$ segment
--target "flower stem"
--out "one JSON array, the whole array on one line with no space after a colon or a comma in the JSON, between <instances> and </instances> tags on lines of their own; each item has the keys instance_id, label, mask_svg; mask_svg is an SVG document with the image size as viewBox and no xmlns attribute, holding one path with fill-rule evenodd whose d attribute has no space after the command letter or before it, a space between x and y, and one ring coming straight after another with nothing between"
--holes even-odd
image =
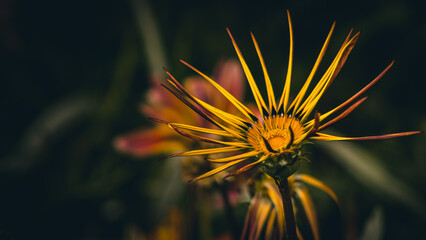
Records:
<instances>
[{"instance_id":1,"label":"flower stem","mask_svg":"<svg viewBox=\"0 0 426 240\"><path fill-rule=\"evenodd\" d=\"M282 201L284 210L285 223L287 235L289 240L297 240L296 223L295 221L293 208L290 189L288 181L285 177L279 180L275 180L278 186L282 197Z\"/></svg>"}]
</instances>

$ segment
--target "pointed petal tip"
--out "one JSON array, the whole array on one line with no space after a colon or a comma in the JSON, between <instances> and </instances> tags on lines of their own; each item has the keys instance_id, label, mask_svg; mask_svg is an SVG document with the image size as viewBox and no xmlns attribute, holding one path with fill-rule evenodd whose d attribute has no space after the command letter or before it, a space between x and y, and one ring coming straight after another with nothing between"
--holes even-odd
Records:
<instances>
[{"instance_id":1,"label":"pointed petal tip","mask_svg":"<svg viewBox=\"0 0 426 240\"><path fill-rule=\"evenodd\" d=\"M203 175L200 176L198 176L194 178L188 180L187 183L190 184L195 182L201 179L203 179L203 176L202 178Z\"/></svg>"},{"instance_id":2,"label":"pointed petal tip","mask_svg":"<svg viewBox=\"0 0 426 240\"><path fill-rule=\"evenodd\" d=\"M163 83L160 84L160 85L165 88L168 89L170 89ZM170 80L168 79L167 79L168 81Z\"/></svg>"},{"instance_id":3,"label":"pointed petal tip","mask_svg":"<svg viewBox=\"0 0 426 240\"><path fill-rule=\"evenodd\" d=\"M407 131L409 132L404 132L392 134L387 134L389 135L393 135L395 136L389 138L393 138L406 136L409 136L423 133L423 131Z\"/></svg>"},{"instance_id":4,"label":"pointed petal tip","mask_svg":"<svg viewBox=\"0 0 426 240\"><path fill-rule=\"evenodd\" d=\"M151 117L147 117L147 119L154 122L167 124L170 123L164 120L159 119Z\"/></svg>"},{"instance_id":5,"label":"pointed petal tip","mask_svg":"<svg viewBox=\"0 0 426 240\"><path fill-rule=\"evenodd\" d=\"M290 12L287 8L287 12L286 10L287 14L287 16L289 24L291 25L291 17Z\"/></svg>"},{"instance_id":6,"label":"pointed petal tip","mask_svg":"<svg viewBox=\"0 0 426 240\"><path fill-rule=\"evenodd\" d=\"M230 177L235 176L231 173L230 173L223 177L224 180L229 178Z\"/></svg>"},{"instance_id":7,"label":"pointed petal tip","mask_svg":"<svg viewBox=\"0 0 426 240\"><path fill-rule=\"evenodd\" d=\"M188 184L191 184L197 181L206 178L202 176L204 175L202 175L197 177L196 177L187 181Z\"/></svg>"},{"instance_id":8,"label":"pointed petal tip","mask_svg":"<svg viewBox=\"0 0 426 240\"><path fill-rule=\"evenodd\" d=\"M407 131L409 132L404 132L396 133L381 135L374 136L358 137L341 137L318 133L321 136L317 137L312 138L318 140L331 141L362 141L383 140L396 138L409 136L422 133L422 131Z\"/></svg>"},{"instance_id":9,"label":"pointed petal tip","mask_svg":"<svg viewBox=\"0 0 426 240\"><path fill-rule=\"evenodd\" d=\"M224 178L224 179L245 173L256 167L258 164L249 165L251 164L247 165L226 175Z\"/></svg>"},{"instance_id":10,"label":"pointed petal tip","mask_svg":"<svg viewBox=\"0 0 426 240\"><path fill-rule=\"evenodd\" d=\"M361 32L362 31L358 31L353 37L352 39L354 40L351 40L355 43L359 40Z\"/></svg>"},{"instance_id":11,"label":"pointed petal tip","mask_svg":"<svg viewBox=\"0 0 426 240\"><path fill-rule=\"evenodd\" d=\"M166 159L174 157L176 157L182 154L184 152L178 152L180 153L175 153L166 155L161 157L160 159Z\"/></svg>"},{"instance_id":12,"label":"pointed petal tip","mask_svg":"<svg viewBox=\"0 0 426 240\"><path fill-rule=\"evenodd\" d=\"M351 40L355 42L359 39L361 32L362 31L358 31L352 38L354 40Z\"/></svg>"},{"instance_id":13,"label":"pointed petal tip","mask_svg":"<svg viewBox=\"0 0 426 240\"><path fill-rule=\"evenodd\" d=\"M164 155L166 156L161 156L158 158L157 159L158 161L162 161L167 159L170 158L170 155Z\"/></svg>"},{"instance_id":14,"label":"pointed petal tip","mask_svg":"<svg viewBox=\"0 0 426 240\"><path fill-rule=\"evenodd\" d=\"M229 179L227 178L232 177L240 174L244 172L245 172L247 171L239 171L242 169L238 169L238 170L232 172L227 174L227 175L222 178L225 179ZM249 170L248 168L247 172L248 170Z\"/></svg>"},{"instance_id":15,"label":"pointed petal tip","mask_svg":"<svg viewBox=\"0 0 426 240\"><path fill-rule=\"evenodd\" d=\"M186 60L180 59L179 60L180 62L188 66L190 66L190 64L185 61Z\"/></svg>"},{"instance_id":16,"label":"pointed petal tip","mask_svg":"<svg viewBox=\"0 0 426 240\"><path fill-rule=\"evenodd\" d=\"M230 37L233 42L234 40L229 28L226 28L227 32Z\"/></svg>"},{"instance_id":17,"label":"pointed petal tip","mask_svg":"<svg viewBox=\"0 0 426 240\"><path fill-rule=\"evenodd\" d=\"M188 67L192 69L194 69L194 67L185 61L181 59L179 59L179 61Z\"/></svg>"}]
</instances>

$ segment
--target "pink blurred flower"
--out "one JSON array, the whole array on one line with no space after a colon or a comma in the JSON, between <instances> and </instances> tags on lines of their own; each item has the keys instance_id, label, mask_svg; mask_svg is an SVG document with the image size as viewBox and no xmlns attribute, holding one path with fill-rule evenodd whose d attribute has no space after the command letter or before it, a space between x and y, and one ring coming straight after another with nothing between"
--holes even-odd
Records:
<instances>
[{"instance_id":1,"label":"pink blurred flower","mask_svg":"<svg viewBox=\"0 0 426 240\"><path fill-rule=\"evenodd\" d=\"M187 138L177 134L165 124L159 124L153 127L139 129L123 135L116 138L114 142L115 148L120 151L138 157L146 157L163 154L188 150L193 142ZM212 127L210 123L192 111L188 111L188 107L171 94L164 89L158 81L152 80L152 86L148 91L146 97L146 104L141 104L141 111L143 115L159 119L173 119L174 122L179 122L206 127ZM245 91L245 83L240 63L234 60L228 60L219 63L214 75L215 80L232 94L241 100ZM234 108L224 97L217 97L218 93L216 89L209 83L200 77L190 77L185 80L183 85L195 95L202 100L227 112L237 113Z\"/></svg>"}]
</instances>

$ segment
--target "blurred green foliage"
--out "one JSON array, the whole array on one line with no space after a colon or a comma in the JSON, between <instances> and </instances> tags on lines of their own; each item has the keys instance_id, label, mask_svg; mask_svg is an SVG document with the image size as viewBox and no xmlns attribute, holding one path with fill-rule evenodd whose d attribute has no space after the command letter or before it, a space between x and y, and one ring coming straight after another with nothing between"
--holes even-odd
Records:
<instances>
[{"instance_id":1,"label":"blurred green foliage","mask_svg":"<svg viewBox=\"0 0 426 240\"><path fill-rule=\"evenodd\" d=\"M0 239L126 239L128 226L135 226L147 233L161 218L155 205L164 192L157 179L164 170L165 162L155 159L135 159L116 152L111 144L115 136L150 124L138 111L152 72L161 72L161 60L150 63L140 26L144 20L134 1L46 1L6 0L1 2L0 29L1 97L0 154ZM318 111L325 111L352 95L370 81L395 58L397 64L368 94L369 99L356 111L334 127L348 136L376 135L393 132L426 129L424 62L426 35L426 19L421 5L413 1L359 1L348 3L337 1L318 2L309 0L290 2L249 4L245 1L184 2L148 1L160 38L158 43L163 49L167 67L179 80L194 74L177 61L180 57L207 73L220 59L236 57L224 27L229 27L257 78L262 75L248 32L254 33L262 50L273 83L281 88L286 71L288 54L288 33L285 10L291 10L295 33L294 88L300 87L310 70L333 21L338 23L321 71L325 69L352 26L361 33L361 38L339 76L320 102ZM387 239L419 238L424 235L425 218L419 212L379 191L365 187L323 149L311 147L311 162L304 170L324 181L336 191L342 202L346 221L344 230L348 239L359 238L367 218L369 228L379 225L385 229L377 234ZM420 201L426 198L426 137L422 134L413 137L358 144L361 148L376 156L379 164L395 178L411 188ZM326 220L322 227L328 231L336 231ZM318 212L325 221L326 210ZM373 234L367 228L362 236Z\"/></svg>"}]
</instances>

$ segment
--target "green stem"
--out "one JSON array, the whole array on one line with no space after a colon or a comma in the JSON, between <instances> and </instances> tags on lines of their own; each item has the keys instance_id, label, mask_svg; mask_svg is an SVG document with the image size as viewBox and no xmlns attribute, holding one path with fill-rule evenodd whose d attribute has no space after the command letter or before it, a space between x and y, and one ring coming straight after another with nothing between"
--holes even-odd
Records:
<instances>
[{"instance_id":1,"label":"green stem","mask_svg":"<svg viewBox=\"0 0 426 240\"><path fill-rule=\"evenodd\" d=\"M276 180L276 182L279 188L282 197L282 201L284 209L285 224L286 228L287 235L289 240L298 240L297 236L296 225L293 208L291 197L291 194L289 184L287 179L279 179L281 180Z\"/></svg>"}]
</instances>

